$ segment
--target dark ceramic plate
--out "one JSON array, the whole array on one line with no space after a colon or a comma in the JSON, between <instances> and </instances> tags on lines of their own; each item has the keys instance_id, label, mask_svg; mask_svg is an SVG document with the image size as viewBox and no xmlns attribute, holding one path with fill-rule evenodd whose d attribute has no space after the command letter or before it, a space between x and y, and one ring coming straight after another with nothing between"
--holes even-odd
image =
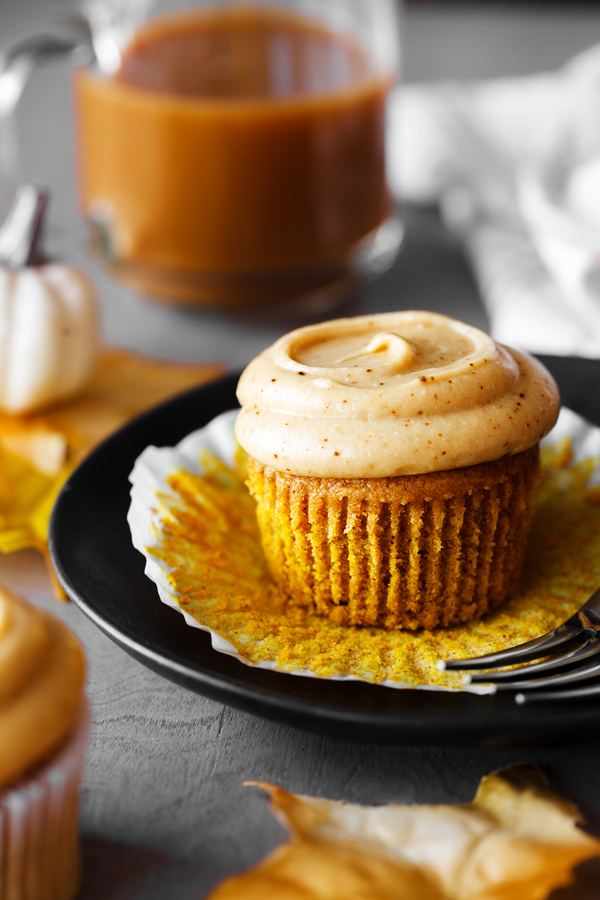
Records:
<instances>
[{"instance_id":1,"label":"dark ceramic plate","mask_svg":"<svg viewBox=\"0 0 600 900\"><path fill-rule=\"evenodd\" d=\"M232 376L182 395L136 419L97 448L73 474L59 495L50 524L50 552L58 577L68 595L95 624L127 652L153 670L186 688L257 715L338 738L371 743L517 745L566 741L600 732L600 711L592 701L522 707L516 706L511 695L481 696L470 694L389 689L358 682L337 682L289 675L247 666L212 649L209 635L186 625L182 616L159 601L155 585L144 575L144 558L133 548L126 519L129 503L129 474L138 455L147 445L172 446L223 411L236 407L235 388L238 376Z\"/></svg>"}]
</instances>

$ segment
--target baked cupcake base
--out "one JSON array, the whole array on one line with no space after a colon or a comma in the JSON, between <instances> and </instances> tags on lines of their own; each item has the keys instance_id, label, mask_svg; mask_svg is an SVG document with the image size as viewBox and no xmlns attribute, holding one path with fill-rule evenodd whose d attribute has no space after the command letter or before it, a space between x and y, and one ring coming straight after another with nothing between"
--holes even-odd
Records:
<instances>
[{"instance_id":1,"label":"baked cupcake base","mask_svg":"<svg viewBox=\"0 0 600 900\"><path fill-rule=\"evenodd\" d=\"M87 704L71 736L53 755L49 761L37 767L25 778L0 793L0 900L70 900L75 897L80 885L79 810L79 792L89 727L89 713Z\"/></svg>"},{"instance_id":2,"label":"baked cupcake base","mask_svg":"<svg viewBox=\"0 0 600 900\"><path fill-rule=\"evenodd\" d=\"M313 605L318 613L343 624L409 628L446 626L484 615L502 603L514 590L522 566L532 514L530 499L539 465L538 445L528 450L500 460L452 470L410 476L364 479L316 478L283 474L250 458L248 468L248 485L257 502L257 516L264 552L273 577L280 587L300 602Z\"/></svg>"}]
</instances>

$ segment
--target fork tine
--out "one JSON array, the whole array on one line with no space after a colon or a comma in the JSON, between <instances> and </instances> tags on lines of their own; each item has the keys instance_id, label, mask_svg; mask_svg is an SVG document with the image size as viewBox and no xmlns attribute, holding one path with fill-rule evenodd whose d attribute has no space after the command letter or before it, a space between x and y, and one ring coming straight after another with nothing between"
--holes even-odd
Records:
<instances>
[{"instance_id":1,"label":"fork tine","mask_svg":"<svg viewBox=\"0 0 600 900\"><path fill-rule=\"evenodd\" d=\"M590 616L591 620L597 624L599 623L600 605L600 586L588 599L585 603L575 615L582 613Z\"/></svg>"},{"instance_id":2,"label":"fork tine","mask_svg":"<svg viewBox=\"0 0 600 900\"><path fill-rule=\"evenodd\" d=\"M473 658L439 661L438 666L443 670L460 670L499 667L530 661L548 655L561 647L565 647L584 631L576 613L573 617L547 634L532 640L501 651L478 657Z\"/></svg>"},{"instance_id":3,"label":"fork tine","mask_svg":"<svg viewBox=\"0 0 600 900\"><path fill-rule=\"evenodd\" d=\"M600 683L593 684L581 687L556 691L535 691L526 694L522 693L515 694L515 702L520 705L529 704L535 702L544 702L549 700L556 701L586 698L600 696Z\"/></svg>"},{"instance_id":4,"label":"fork tine","mask_svg":"<svg viewBox=\"0 0 600 900\"><path fill-rule=\"evenodd\" d=\"M581 633L589 630L591 637L600 630L600 588L597 588L576 613L552 631L538 638L498 652L478 657L459 660L440 660L437 664L440 670L463 670L479 668L501 667L529 661L548 655L559 648L565 646Z\"/></svg>"},{"instance_id":5,"label":"fork tine","mask_svg":"<svg viewBox=\"0 0 600 900\"><path fill-rule=\"evenodd\" d=\"M554 687L559 685L572 684L588 680L596 676L600 675L600 660L564 674L560 674L534 680L525 680L503 684L496 685L496 690L500 691L507 690L535 690L544 687Z\"/></svg>"},{"instance_id":6,"label":"fork tine","mask_svg":"<svg viewBox=\"0 0 600 900\"><path fill-rule=\"evenodd\" d=\"M522 666L518 668L484 673L471 676L465 676L466 683L496 683L517 681L525 676L535 678L557 672L566 667L575 665L584 660L598 655L600 650L600 640L596 633L593 638L586 640L571 651L559 657L530 665Z\"/></svg>"}]
</instances>

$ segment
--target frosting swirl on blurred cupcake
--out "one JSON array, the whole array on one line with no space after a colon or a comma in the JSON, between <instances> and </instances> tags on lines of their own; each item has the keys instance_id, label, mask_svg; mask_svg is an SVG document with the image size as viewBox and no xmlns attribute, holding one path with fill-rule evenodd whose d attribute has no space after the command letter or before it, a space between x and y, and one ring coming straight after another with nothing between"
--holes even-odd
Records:
<instances>
[{"instance_id":1,"label":"frosting swirl on blurred cupcake","mask_svg":"<svg viewBox=\"0 0 600 900\"><path fill-rule=\"evenodd\" d=\"M80 644L62 623L44 611L29 605L0 589L0 791L54 751L74 728L84 707L85 658Z\"/></svg>"}]
</instances>

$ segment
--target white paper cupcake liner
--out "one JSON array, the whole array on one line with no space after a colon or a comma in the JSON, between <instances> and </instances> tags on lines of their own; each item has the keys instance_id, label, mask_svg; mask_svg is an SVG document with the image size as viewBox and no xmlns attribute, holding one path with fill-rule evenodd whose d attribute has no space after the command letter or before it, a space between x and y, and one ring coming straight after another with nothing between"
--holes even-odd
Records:
<instances>
[{"instance_id":1,"label":"white paper cupcake liner","mask_svg":"<svg viewBox=\"0 0 600 900\"><path fill-rule=\"evenodd\" d=\"M244 664L307 677L323 677L307 670L281 670L274 661L251 662L241 656L236 648L224 636L200 623L177 605L177 596L169 582L166 564L151 553L152 548L160 545L161 515L157 495L176 497L167 480L174 473L184 469L196 474L203 474L201 459L203 451L209 451L229 466L233 466L237 445L234 435L234 424L239 410L232 410L219 415L203 428L191 433L173 448L148 446L138 458L130 476L132 487L128 521L134 546L145 558L145 574L156 584L160 600L181 613L189 626L210 632L213 650L235 657ZM543 443L551 444L565 437L571 437L575 461L600 455L600 430L569 409L563 408L555 427ZM388 680L378 681L377 686L423 690L454 691L458 688L436 685L418 685ZM494 688L486 685L465 685L459 689L479 694L493 693ZM327 680L346 681L366 680L354 675L334 675ZM600 481L600 469L597 469L592 481Z\"/></svg>"},{"instance_id":2,"label":"white paper cupcake liner","mask_svg":"<svg viewBox=\"0 0 600 900\"><path fill-rule=\"evenodd\" d=\"M89 712L87 704L72 734L52 757L13 787L0 793L0 900L70 900L76 896L80 883L79 816L79 792L89 732Z\"/></svg>"}]
</instances>

